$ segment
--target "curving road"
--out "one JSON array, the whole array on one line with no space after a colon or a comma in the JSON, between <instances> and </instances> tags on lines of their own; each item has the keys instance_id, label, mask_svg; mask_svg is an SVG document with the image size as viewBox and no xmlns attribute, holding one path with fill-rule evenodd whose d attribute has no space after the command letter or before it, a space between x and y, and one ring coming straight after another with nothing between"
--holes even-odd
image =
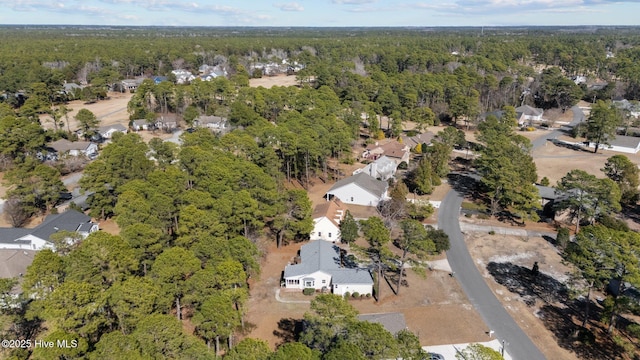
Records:
<instances>
[{"instance_id":1,"label":"curving road","mask_svg":"<svg viewBox=\"0 0 640 360\"><path fill-rule=\"evenodd\" d=\"M460 228L459 221L460 208L463 200L462 196L455 190L450 190L442 202L438 211L438 227L446 232L450 239L450 249L447 253L447 257L457 280L461 285L468 298L485 322L489 329L495 331L495 337L505 341L505 350L511 355L514 360L538 360L545 359L545 357L518 325L495 296L476 267L465 244Z\"/></svg>"}]
</instances>

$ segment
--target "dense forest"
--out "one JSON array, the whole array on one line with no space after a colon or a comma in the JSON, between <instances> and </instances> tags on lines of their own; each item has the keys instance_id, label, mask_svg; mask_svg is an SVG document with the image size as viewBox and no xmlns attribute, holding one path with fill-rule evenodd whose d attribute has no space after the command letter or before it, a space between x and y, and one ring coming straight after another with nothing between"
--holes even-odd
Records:
<instances>
[{"instance_id":1,"label":"dense forest","mask_svg":"<svg viewBox=\"0 0 640 360\"><path fill-rule=\"evenodd\" d=\"M128 103L129 120L155 121L159 116L173 114L188 129L201 114L227 117L234 130L220 136L202 128L183 134L181 146L155 139L146 144L138 134L116 135L86 167L79 185L90 193L90 213L95 219L115 219L121 233L117 236L99 232L82 241L38 252L22 283L23 296L17 299L8 295L15 281L2 282L2 300L17 305L4 308L6 338L78 340L78 346L70 349L17 349L7 354L14 359L100 359L195 358L266 359L422 358L417 336L407 331L392 335L378 325L357 321L355 311L346 301L326 294L315 298L305 319L306 327L297 340L272 351L264 341L251 339L233 342L244 330L249 278L260 276L258 239L268 239L280 245L309 238L312 205L305 190L289 186L293 180L307 187L315 177L327 181L340 177L339 164L357 161L351 148L360 139L398 138L409 121L421 129L441 123L452 125L438 134L432 146L418 151L421 160L409 169L408 178L393 185L388 203L379 210L383 221L368 219L355 227L354 239L360 230L372 246L363 253L382 270L382 263L395 261L375 241L391 242L389 227L403 230L403 237L394 240L410 252L427 254L447 250L441 233L414 225L432 210L405 204L408 191L429 194L449 172L449 156L454 147L469 146L455 126L479 129L476 168L492 215L505 210L521 221L538 219L539 197L532 185L538 180L527 139L515 134L515 107L525 104L564 111L583 99L602 104L602 119L616 118L609 102L614 99L640 100L640 30L635 28L515 29L342 29L66 27L0 27L0 162L8 190L6 208L17 227L33 216L54 213L64 187L59 177L67 165L44 163L36 157L50 140L78 138L68 126L68 100L101 101L124 79L144 78ZM587 215L595 220L566 252L569 261L580 262L599 249L587 234L613 233L625 247L637 246L636 236L621 230L604 230L595 225L596 215L614 213L637 202L637 175L623 177L624 160L613 159L606 174L613 180L597 182L584 174L568 174L559 188L573 189L577 180L592 179L592 194L613 194L611 200L594 200L602 210ZM249 88L249 78L267 76L255 68L257 63L299 64L296 87ZM221 66L229 76L179 85L170 71L184 69L197 73L202 65ZM90 112L76 117L88 138L100 123ZM502 109L505 116L480 122L481 114ZM582 203L562 203L566 210L585 211ZM46 131L39 122L50 118L56 129ZM610 273L591 275L594 287ZM385 271L399 272L398 292L403 268L387 266ZM636 273L626 268L625 281L635 281ZM68 83L81 84L78 90L62 91ZM154 76L166 76L169 81L153 82ZM635 252L624 252L627 266ZM586 214L577 213L577 228ZM411 232L424 243L416 246ZM623 305L611 304L613 314Z\"/></svg>"}]
</instances>

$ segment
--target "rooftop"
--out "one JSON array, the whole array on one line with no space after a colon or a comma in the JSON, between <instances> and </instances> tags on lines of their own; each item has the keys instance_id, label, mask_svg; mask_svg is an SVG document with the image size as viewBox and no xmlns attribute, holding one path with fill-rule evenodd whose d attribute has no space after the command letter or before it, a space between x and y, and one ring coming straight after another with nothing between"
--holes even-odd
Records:
<instances>
[{"instance_id":1,"label":"rooftop","mask_svg":"<svg viewBox=\"0 0 640 360\"><path fill-rule=\"evenodd\" d=\"M330 192L334 190L345 186L352 183L358 186L376 196L381 197L388 188L387 182L381 181L365 173L360 173L338 181L330 188L328 192Z\"/></svg>"}]
</instances>

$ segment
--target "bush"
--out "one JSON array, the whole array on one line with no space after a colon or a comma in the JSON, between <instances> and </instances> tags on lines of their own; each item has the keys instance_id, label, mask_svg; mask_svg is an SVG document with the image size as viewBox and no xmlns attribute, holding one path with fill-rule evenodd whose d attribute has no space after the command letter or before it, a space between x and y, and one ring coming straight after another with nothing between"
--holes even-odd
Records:
<instances>
[{"instance_id":1,"label":"bush","mask_svg":"<svg viewBox=\"0 0 640 360\"><path fill-rule=\"evenodd\" d=\"M366 296L366 298L371 298L372 295L369 293L367 293Z\"/></svg>"},{"instance_id":2,"label":"bush","mask_svg":"<svg viewBox=\"0 0 640 360\"><path fill-rule=\"evenodd\" d=\"M303 290L303 294L309 296L314 294L315 293L315 289L313 288L304 288Z\"/></svg>"},{"instance_id":3,"label":"bush","mask_svg":"<svg viewBox=\"0 0 640 360\"><path fill-rule=\"evenodd\" d=\"M348 299L351 295L351 293L349 292L345 292L344 294L344 298Z\"/></svg>"},{"instance_id":4,"label":"bush","mask_svg":"<svg viewBox=\"0 0 640 360\"><path fill-rule=\"evenodd\" d=\"M606 227L614 230L627 232L631 230L630 229L626 222L622 220L609 215L602 215L598 217L597 221L602 225Z\"/></svg>"},{"instance_id":5,"label":"bush","mask_svg":"<svg viewBox=\"0 0 640 360\"><path fill-rule=\"evenodd\" d=\"M550 185L550 181L546 176L544 177L540 180L540 185L544 186L548 186Z\"/></svg>"},{"instance_id":6,"label":"bush","mask_svg":"<svg viewBox=\"0 0 640 360\"><path fill-rule=\"evenodd\" d=\"M493 230L491 230L487 233L490 235L495 235L495 231Z\"/></svg>"},{"instance_id":7,"label":"bush","mask_svg":"<svg viewBox=\"0 0 640 360\"><path fill-rule=\"evenodd\" d=\"M403 161L398 165L398 169L402 170L406 170L408 168L408 164L404 161Z\"/></svg>"},{"instance_id":8,"label":"bush","mask_svg":"<svg viewBox=\"0 0 640 360\"><path fill-rule=\"evenodd\" d=\"M355 298L359 298L360 296L361 295L357 292L353 292L352 297Z\"/></svg>"},{"instance_id":9,"label":"bush","mask_svg":"<svg viewBox=\"0 0 640 360\"><path fill-rule=\"evenodd\" d=\"M568 228L563 227L558 230L556 238L556 246L562 249L566 247L570 240L570 232Z\"/></svg>"}]
</instances>

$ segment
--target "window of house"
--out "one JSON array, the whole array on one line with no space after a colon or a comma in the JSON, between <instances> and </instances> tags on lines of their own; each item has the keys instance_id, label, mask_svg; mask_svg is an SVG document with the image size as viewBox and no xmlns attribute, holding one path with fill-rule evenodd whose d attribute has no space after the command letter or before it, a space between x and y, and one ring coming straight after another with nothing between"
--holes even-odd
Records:
<instances>
[{"instance_id":1,"label":"window of house","mask_svg":"<svg viewBox=\"0 0 640 360\"><path fill-rule=\"evenodd\" d=\"M351 197L350 200L352 203L354 201L354 197Z\"/></svg>"},{"instance_id":2,"label":"window of house","mask_svg":"<svg viewBox=\"0 0 640 360\"><path fill-rule=\"evenodd\" d=\"M322 233L320 232L318 232L318 236L321 237L322 235Z\"/></svg>"},{"instance_id":3,"label":"window of house","mask_svg":"<svg viewBox=\"0 0 640 360\"><path fill-rule=\"evenodd\" d=\"M312 281L305 281L305 287L312 287L314 286L314 282Z\"/></svg>"},{"instance_id":4,"label":"window of house","mask_svg":"<svg viewBox=\"0 0 640 360\"><path fill-rule=\"evenodd\" d=\"M322 284L326 284L326 280L323 279L322 282Z\"/></svg>"},{"instance_id":5,"label":"window of house","mask_svg":"<svg viewBox=\"0 0 640 360\"><path fill-rule=\"evenodd\" d=\"M328 237L331 238L332 236L332 234L330 233L328 233Z\"/></svg>"}]
</instances>

